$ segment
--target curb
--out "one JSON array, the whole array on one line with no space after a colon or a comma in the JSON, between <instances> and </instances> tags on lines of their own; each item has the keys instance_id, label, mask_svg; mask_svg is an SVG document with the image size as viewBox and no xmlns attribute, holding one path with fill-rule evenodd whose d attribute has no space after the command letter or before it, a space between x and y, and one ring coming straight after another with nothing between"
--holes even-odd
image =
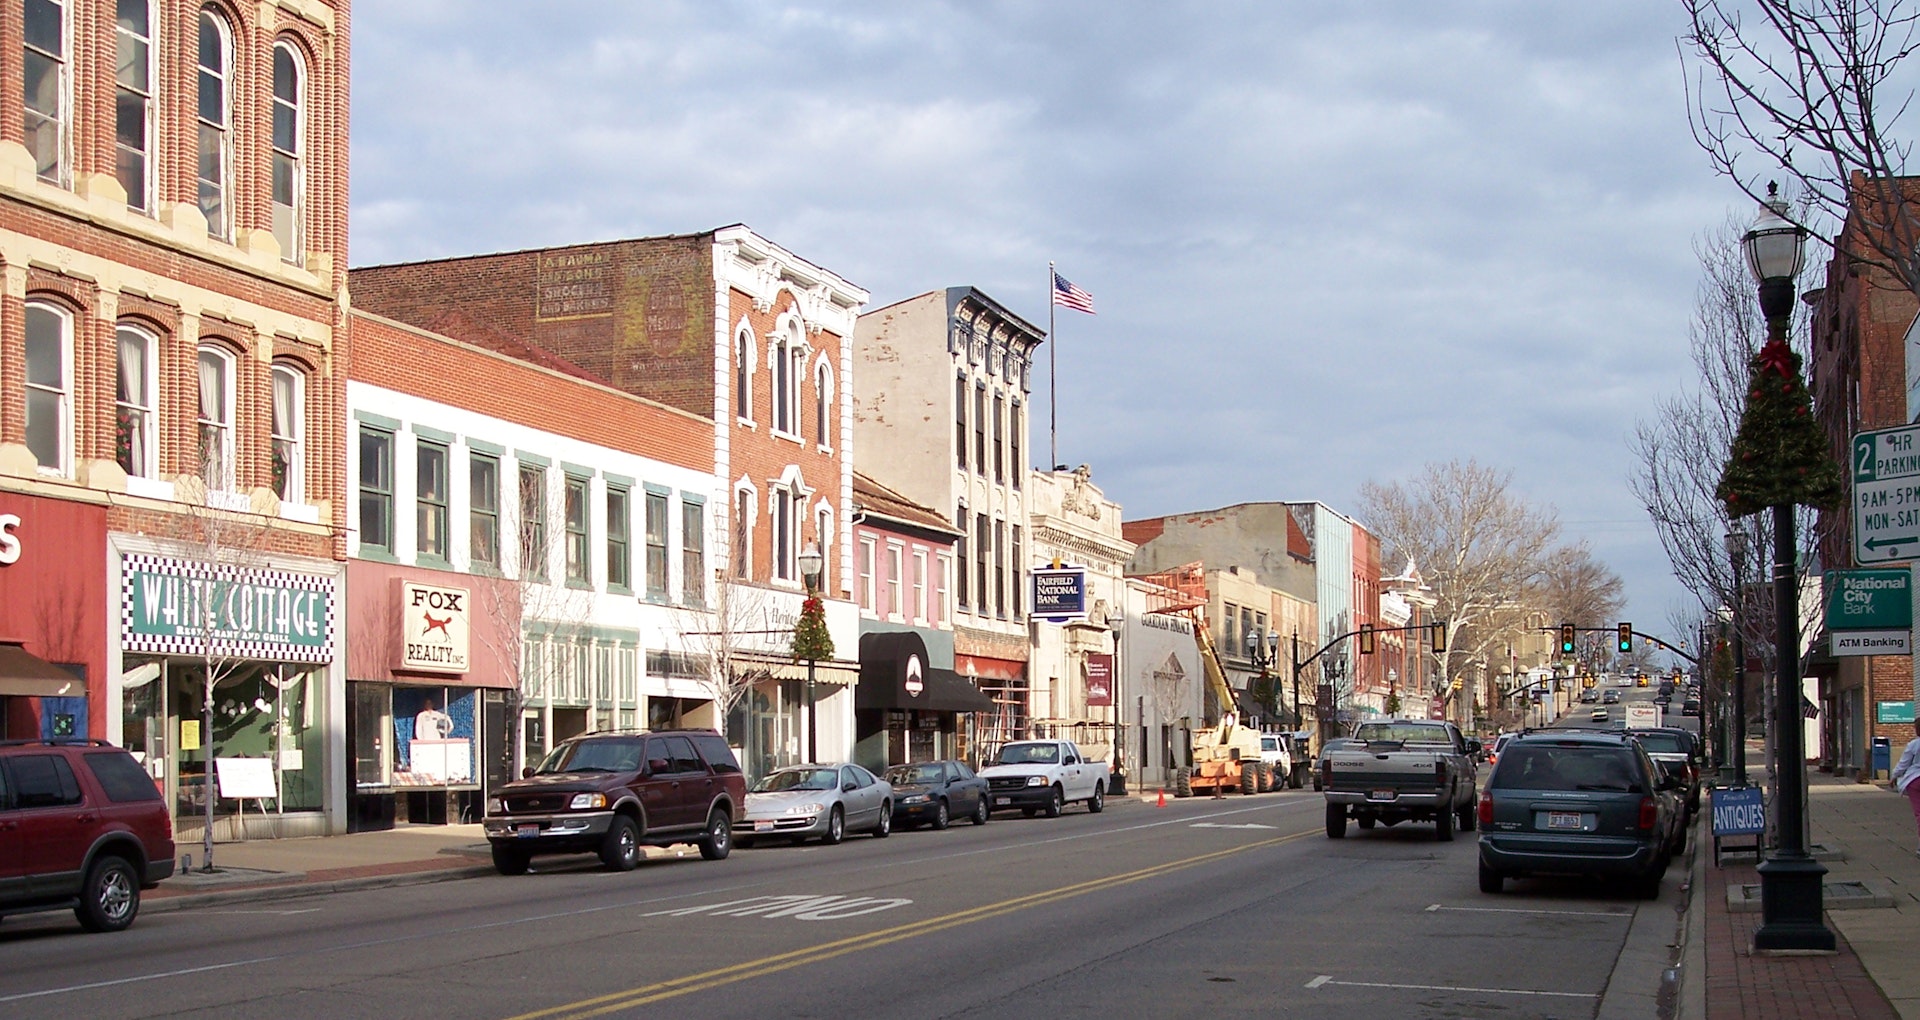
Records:
<instances>
[{"instance_id":1,"label":"curb","mask_svg":"<svg viewBox=\"0 0 1920 1020\"><path fill-rule=\"evenodd\" d=\"M1641 1020L1662 1015L1661 1004L1671 998L1675 979L1674 948L1677 930L1683 927L1692 898L1681 904L1674 904L1663 897L1643 903L1636 911L1623 946L1594 1014L1597 1020Z\"/></svg>"},{"instance_id":2,"label":"curb","mask_svg":"<svg viewBox=\"0 0 1920 1020\"><path fill-rule=\"evenodd\" d=\"M241 903L271 902L328 895L344 892L429 884L487 876L495 873L492 865L449 868L427 871L316 882L301 882L172 895L156 898L142 897L140 908L142 912L168 912Z\"/></svg>"},{"instance_id":3,"label":"curb","mask_svg":"<svg viewBox=\"0 0 1920 1020\"><path fill-rule=\"evenodd\" d=\"M1704 853L1698 842L1703 838L1711 839L1709 826L1701 825L1696 828L1692 867L1687 902L1681 936L1681 960L1676 977L1677 986L1673 1014L1674 1020L1703 1020L1707 1015L1706 990L1707 985L1706 926L1707 899L1705 895L1709 851ZM1703 816L1704 820L1710 822L1710 816Z\"/></svg>"}]
</instances>

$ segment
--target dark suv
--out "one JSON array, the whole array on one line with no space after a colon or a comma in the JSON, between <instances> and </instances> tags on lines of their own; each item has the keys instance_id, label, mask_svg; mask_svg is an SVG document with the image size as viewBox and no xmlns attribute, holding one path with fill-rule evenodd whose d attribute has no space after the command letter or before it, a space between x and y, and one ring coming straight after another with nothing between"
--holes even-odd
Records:
<instances>
[{"instance_id":1,"label":"dark suv","mask_svg":"<svg viewBox=\"0 0 1920 1020\"><path fill-rule=\"evenodd\" d=\"M138 913L141 888L152 888L174 873L171 819L154 781L128 752L101 741L44 742L0 741L0 915L72 908L82 927L98 933L126 929Z\"/></svg>"},{"instance_id":2,"label":"dark suv","mask_svg":"<svg viewBox=\"0 0 1920 1020\"><path fill-rule=\"evenodd\" d=\"M1674 794L1680 783L1652 761L1637 740L1623 733L1557 731L1523 734L1505 747L1479 801L1479 882L1482 892L1499 893L1505 878L1528 874L1566 874L1620 877L1632 881L1638 896L1656 899L1677 836L1682 837L1683 800Z\"/></svg>"},{"instance_id":3,"label":"dark suv","mask_svg":"<svg viewBox=\"0 0 1920 1020\"><path fill-rule=\"evenodd\" d=\"M554 749L538 767L525 770L525 778L507 784L489 799L484 826L497 870L506 876L525 873L534 854L596 852L610 870L632 870L639 862L641 845L697 844L705 860L724 860L732 848L732 831L744 804L745 782L737 760L721 736L712 730L682 730L659 732L602 732L571 738Z\"/></svg>"}]
</instances>

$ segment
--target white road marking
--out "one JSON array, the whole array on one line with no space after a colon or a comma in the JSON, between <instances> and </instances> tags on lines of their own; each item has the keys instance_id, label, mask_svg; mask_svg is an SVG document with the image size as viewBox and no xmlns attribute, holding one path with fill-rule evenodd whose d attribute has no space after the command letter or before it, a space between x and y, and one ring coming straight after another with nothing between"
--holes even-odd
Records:
<instances>
[{"instance_id":1,"label":"white road marking","mask_svg":"<svg viewBox=\"0 0 1920 1020\"><path fill-rule=\"evenodd\" d=\"M1452 911L1457 912L1481 912L1519 914L1619 918L1630 919L1634 916L1633 912L1611 911L1584 911L1537 909L1468 907L1446 906L1436 903L1424 908L1424 912Z\"/></svg>"},{"instance_id":2,"label":"white road marking","mask_svg":"<svg viewBox=\"0 0 1920 1020\"><path fill-rule=\"evenodd\" d=\"M876 898L829 895L781 895L752 897L742 900L649 912L641 916L685 916L702 913L719 917L790 917L806 921L836 920L860 916L911 904L913 900L901 898Z\"/></svg>"},{"instance_id":3,"label":"white road marking","mask_svg":"<svg viewBox=\"0 0 1920 1020\"><path fill-rule=\"evenodd\" d=\"M101 981L11 995L0 998L0 1003L4 1003L66 993L110 987L162 978L185 976L279 960L279 955L255 958L118 979Z\"/></svg>"},{"instance_id":4,"label":"white road marking","mask_svg":"<svg viewBox=\"0 0 1920 1020\"><path fill-rule=\"evenodd\" d=\"M1319 975L1305 985L1311 989L1329 986L1468 993L1581 998L1595 998L1598 994L1515 989L1373 982L1339 981L1327 975Z\"/></svg>"},{"instance_id":5,"label":"white road marking","mask_svg":"<svg viewBox=\"0 0 1920 1020\"><path fill-rule=\"evenodd\" d=\"M265 915L286 916L318 912L323 908L306 908L302 909L276 910L265 909L257 910L230 909L226 910L209 910L204 912L210 914L237 915Z\"/></svg>"},{"instance_id":6,"label":"white road marking","mask_svg":"<svg viewBox=\"0 0 1920 1020\"><path fill-rule=\"evenodd\" d=\"M1227 824L1208 822L1193 823L1190 827L1199 828L1271 830L1277 827L1259 823Z\"/></svg>"}]
</instances>

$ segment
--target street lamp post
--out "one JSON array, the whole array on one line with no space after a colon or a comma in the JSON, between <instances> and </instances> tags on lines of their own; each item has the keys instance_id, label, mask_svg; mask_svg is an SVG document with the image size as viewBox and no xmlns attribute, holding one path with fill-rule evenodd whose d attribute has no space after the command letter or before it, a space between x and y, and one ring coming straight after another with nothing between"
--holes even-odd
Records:
<instances>
[{"instance_id":1,"label":"street lamp post","mask_svg":"<svg viewBox=\"0 0 1920 1020\"><path fill-rule=\"evenodd\" d=\"M806 657L805 701L807 708L807 736L806 761L817 762L817 710L815 680L816 676L816 660L810 655ZM810 544L798 555L798 563L808 597L814 596L819 589L824 563L824 559L817 545Z\"/></svg>"},{"instance_id":2,"label":"street lamp post","mask_svg":"<svg viewBox=\"0 0 1920 1020\"><path fill-rule=\"evenodd\" d=\"M1778 848L1757 868L1761 881L1763 923L1755 932L1753 945L1757 950L1834 951L1837 940L1823 922L1823 877L1828 870L1806 852L1805 839L1806 778L1799 668L1798 592L1795 506L1804 496L1804 489L1777 491L1764 501L1773 511L1773 597L1776 621L1775 744L1779 766ZM1804 263L1805 230L1786 219L1787 206L1770 184L1769 197L1742 243L1758 287L1758 297L1769 337L1756 362L1755 379L1777 371L1789 393L1799 383L1798 361L1785 342L1794 298L1794 279ZM1748 437L1748 421L1757 420L1755 390L1751 392L1736 447ZM1774 441L1781 464L1763 466L1787 469L1791 447ZM1734 493L1729 507L1740 502L1740 493ZM1722 489L1732 489L1723 477Z\"/></svg>"},{"instance_id":3,"label":"street lamp post","mask_svg":"<svg viewBox=\"0 0 1920 1020\"><path fill-rule=\"evenodd\" d=\"M1742 522L1735 519L1726 536L1726 548L1731 561L1733 576L1732 637L1733 679L1732 704L1733 717L1728 733L1732 780L1735 786L1747 786L1745 746L1747 720L1744 687L1745 653L1741 607L1744 601L1744 565L1748 554L1749 536Z\"/></svg>"},{"instance_id":4,"label":"street lamp post","mask_svg":"<svg viewBox=\"0 0 1920 1020\"><path fill-rule=\"evenodd\" d=\"M1279 635L1275 631L1269 630L1264 635L1252 633L1246 635L1245 642L1250 663L1259 671L1258 681L1263 696L1270 680L1270 669L1276 664ZM1254 699L1264 709L1266 700L1262 696Z\"/></svg>"}]
</instances>

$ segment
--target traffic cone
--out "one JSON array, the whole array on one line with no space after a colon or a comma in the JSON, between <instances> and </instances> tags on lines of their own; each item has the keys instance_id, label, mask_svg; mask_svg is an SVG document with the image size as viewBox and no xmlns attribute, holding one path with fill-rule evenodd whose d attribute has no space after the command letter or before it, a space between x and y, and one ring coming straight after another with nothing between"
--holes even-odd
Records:
<instances>
[{"instance_id":1,"label":"traffic cone","mask_svg":"<svg viewBox=\"0 0 1920 1020\"><path fill-rule=\"evenodd\" d=\"M1156 807L1164 808L1166 803L1166 797L1164 788L1160 788L1159 792Z\"/></svg>"}]
</instances>

